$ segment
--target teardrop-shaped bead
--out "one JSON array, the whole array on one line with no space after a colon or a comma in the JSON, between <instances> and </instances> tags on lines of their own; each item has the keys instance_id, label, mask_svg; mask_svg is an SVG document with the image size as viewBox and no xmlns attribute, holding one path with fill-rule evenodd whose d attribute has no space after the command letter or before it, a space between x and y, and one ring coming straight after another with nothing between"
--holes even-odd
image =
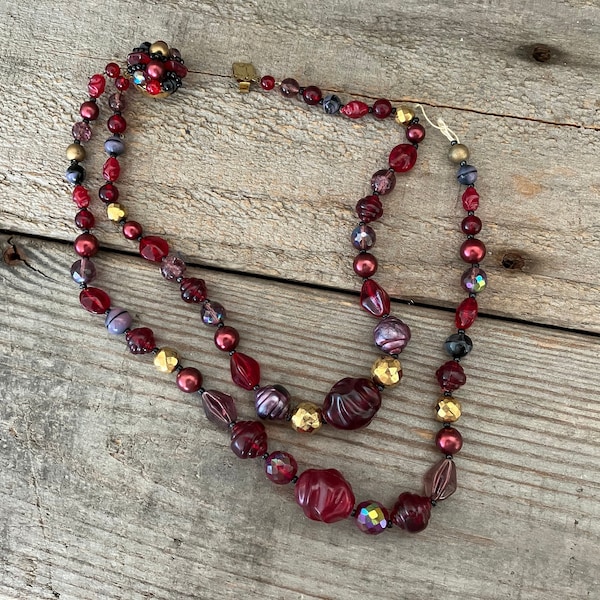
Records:
<instances>
[{"instance_id":1,"label":"teardrop-shaped bead","mask_svg":"<svg viewBox=\"0 0 600 600\"><path fill-rule=\"evenodd\" d=\"M436 377L440 386L443 391L454 391L466 383L466 376L462 367L458 362L451 360L440 366L436 372Z\"/></svg>"},{"instance_id":2,"label":"teardrop-shaped bead","mask_svg":"<svg viewBox=\"0 0 600 600\"><path fill-rule=\"evenodd\" d=\"M345 378L335 383L326 397L323 406L323 414L326 422L339 429L352 430L368 425L381 406L381 395L379 389L371 380L364 378Z\"/></svg>"},{"instance_id":3,"label":"teardrop-shaped bead","mask_svg":"<svg viewBox=\"0 0 600 600\"><path fill-rule=\"evenodd\" d=\"M335 469L307 469L299 477L295 486L295 493L296 501L303 510L306 517L312 520L331 523L345 519L351 514L355 503L355 497L351 487L340 472Z\"/></svg>"},{"instance_id":4,"label":"teardrop-shaped bead","mask_svg":"<svg viewBox=\"0 0 600 600\"><path fill-rule=\"evenodd\" d=\"M260 365L256 360L249 356L239 352L235 352L230 359L230 369L233 382L244 389L251 390L260 383Z\"/></svg>"},{"instance_id":5,"label":"teardrop-shaped bead","mask_svg":"<svg viewBox=\"0 0 600 600\"><path fill-rule=\"evenodd\" d=\"M201 393L202 403L205 414L209 421L222 428L226 428L237 419L237 411L234 400L230 395L214 390L207 390Z\"/></svg>"},{"instance_id":6,"label":"teardrop-shaped bead","mask_svg":"<svg viewBox=\"0 0 600 600\"><path fill-rule=\"evenodd\" d=\"M408 532L413 533L419 532L425 529L429 521L431 510L431 498L408 492L400 494L390 514L393 524L402 529Z\"/></svg>"},{"instance_id":7,"label":"teardrop-shaped bead","mask_svg":"<svg viewBox=\"0 0 600 600\"><path fill-rule=\"evenodd\" d=\"M284 386L276 385L265 386L260 388L255 391L255 405L257 416L263 419L287 419L290 412L290 394Z\"/></svg>"},{"instance_id":8,"label":"teardrop-shaped bead","mask_svg":"<svg viewBox=\"0 0 600 600\"><path fill-rule=\"evenodd\" d=\"M389 157L389 166L396 172L407 172L413 168L417 159L417 149L411 144L399 144L391 150Z\"/></svg>"},{"instance_id":9,"label":"teardrop-shaped bead","mask_svg":"<svg viewBox=\"0 0 600 600\"><path fill-rule=\"evenodd\" d=\"M398 318L391 315L380 320L374 329L374 339L375 345L383 351L389 354L400 354L408 344L411 338L411 332L409 326Z\"/></svg>"},{"instance_id":10,"label":"teardrop-shaped bead","mask_svg":"<svg viewBox=\"0 0 600 600\"><path fill-rule=\"evenodd\" d=\"M478 315L478 307L477 300L474 298L468 297L460 303L456 310L455 319L455 323L458 329L467 329L473 325Z\"/></svg>"},{"instance_id":11,"label":"teardrop-shaped bead","mask_svg":"<svg viewBox=\"0 0 600 600\"><path fill-rule=\"evenodd\" d=\"M381 317L389 313L390 309L390 299L387 293L377 282L372 279L367 279L362 285L360 297L360 303L364 310L377 317Z\"/></svg>"},{"instance_id":12,"label":"teardrop-shaped bead","mask_svg":"<svg viewBox=\"0 0 600 600\"><path fill-rule=\"evenodd\" d=\"M239 421L232 427L231 434L231 449L238 457L243 459L260 457L267 452L267 436L265 428L262 423L255 421Z\"/></svg>"},{"instance_id":13,"label":"teardrop-shaped bead","mask_svg":"<svg viewBox=\"0 0 600 600\"><path fill-rule=\"evenodd\" d=\"M425 494L434 501L439 501L444 500L450 496L456 491L457 487L456 467L452 458L443 458L427 471L424 478Z\"/></svg>"}]
</instances>

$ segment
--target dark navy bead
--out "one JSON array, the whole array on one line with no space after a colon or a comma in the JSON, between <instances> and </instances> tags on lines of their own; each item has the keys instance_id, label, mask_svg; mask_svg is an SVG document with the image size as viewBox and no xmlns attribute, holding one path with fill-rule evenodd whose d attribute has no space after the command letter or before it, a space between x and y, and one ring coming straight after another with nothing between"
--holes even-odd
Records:
<instances>
[{"instance_id":1,"label":"dark navy bead","mask_svg":"<svg viewBox=\"0 0 600 600\"><path fill-rule=\"evenodd\" d=\"M475 183L477 179L477 170L473 165L466 164L459 167L457 174L457 179L460 184L465 185L471 185Z\"/></svg>"},{"instance_id":2,"label":"dark navy bead","mask_svg":"<svg viewBox=\"0 0 600 600\"><path fill-rule=\"evenodd\" d=\"M68 181L73 184L77 185L83 182L85 178L85 169L81 165L73 163L69 166L66 172L65 176Z\"/></svg>"},{"instance_id":3,"label":"dark navy bead","mask_svg":"<svg viewBox=\"0 0 600 600\"><path fill-rule=\"evenodd\" d=\"M322 104L324 112L328 114L334 114L338 113L342 106L341 100L335 95L328 95L323 99Z\"/></svg>"},{"instance_id":4,"label":"dark navy bead","mask_svg":"<svg viewBox=\"0 0 600 600\"><path fill-rule=\"evenodd\" d=\"M124 153L125 149L125 145L123 140L117 136L112 136L105 141L104 145L104 149L107 154L115 156L118 156Z\"/></svg>"},{"instance_id":5,"label":"dark navy bead","mask_svg":"<svg viewBox=\"0 0 600 600\"><path fill-rule=\"evenodd\" d=\"M449 336L445 342L444 347L448 354L455 358L462 358L472 351L473 345L471 338L463 333L457 333Z\"/></svg>"}]
</instances>

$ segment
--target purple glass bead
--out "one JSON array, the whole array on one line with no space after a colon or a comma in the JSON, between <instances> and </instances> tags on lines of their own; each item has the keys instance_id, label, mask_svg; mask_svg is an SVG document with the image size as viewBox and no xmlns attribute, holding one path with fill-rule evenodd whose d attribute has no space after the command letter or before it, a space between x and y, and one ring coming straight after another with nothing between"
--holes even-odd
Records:
<instances>
[{"instance_id":1,"label":"purple glass bead","mask_svg":"<svg viewBox=\"0 0 600 600\"><path fill-rule=\"evenodd\" d=\"M477 169L472 165L465 164L465 165L460 166L457 172L457 179L460 184L465 185L471 185L475 183L477 179Z\"/></svg>"},{"instance_id":2,"label":"purple glass bead","mask_svg":"<svg viewBox=\"0 0 600 600\"><path fill-rule=\"evenodd\" d=\"M389 517L389 511L379 503L373 500L369 500L359 504L356 508L356 513L355 518L358 528L366 534L375 535L382 533L388 527Z\"/></svg>"},{"instance_id":3,"label":"purple glass bead","mask_svg":"<svg viewBox=\"0 0 600 600\"><path fill-rule=\"evenodd\" d=\"M385 195L391 192L394 188L396 184L396 177L395 173L391 168L386 170L380 170L374 173L371 179L371 187L376 194Z\"/></svg>"},{"instance_id":4,"label":"purple glass bead","mask_svg":"<svg viewBox=\"0 0 600 600\"><path fill-rule=\"evenodd\" d=\"M72 128L72 134L73 138L84 143L90 141L92 134L92 130L88 123L82 121L74 124Z\"/></svg>"},{"instance_id":5,"label":"purple glass bead","mask_svg":"<svg viewBox=\"0 0 600 600\"><path fill-rule=\"evenodd\" d=\"M110 310L105 319L105 325L109 333L116 335L120 335L130 328L132 321L131 315L123 308L115 307Z\"/></svg>"},{"instance_id":6,"label":"purple glass bead","mask_svg":"<svg viewBox=\"0 0 600 600\"><path fill-rule=\"evenodd\" d=\"M279 90L281 94L285 97L292 97L298 94L300 89L300 85L295 79L291 78L286 78L281 82Z\"/></svg>"},{"instance_id":7,"label":"purple glass bead","mask_svg":"<svg viewBox=\"0 0 600 600\"><path fill-rule=\"evenodd\" d=\"M487 277L485 271L478 267L471 267L464 272L461 277L461 283L463 288L470 293L480 293L486 288L487 282Z\"/></svg>"},{"instance_id":8,"label":"purple glass bead","mask_svg":"<svg viewBox=\"0 0 600 600\"><path fill-rule=\"evenodd\" d=\"M207 418L213 423L223 428L226 428L237 419L237 412L234 399L227 394L213 390L202 391L202 403Z\"/></svg>"},{"instance_id":9,"label":"purple glass bead","mask_svg":"<svg viewBox=\"0 0 600 600\"><path fill-rule=\"evenodd\" d=\"M255 391L255 405L257 416L262 419L287 419L290 409L290 395L286 388L280 385L273 385L271 386L265 386L260 388Z\"/></svg>"},{"instance_id":10,"label":"purple glass bead","mask_svg":"<svg viewBox=\"0 0 600 600\"><path fill-rule=\"evenodd\" d=\"M88 258L85 257L78 260L73 263L70 270L72 278L77 284L87 284L94 280L96 276L96 268L92 261Z\"/></svg>"},{"instance_id":11,"label":"purple glass bead","mask_svg":"<svg viewBox=\"0 0 600 600\"><path fill-rule=\"evenodd\" d=\"M107 154L114 156L119 156L125 152L125 144L122 138L118 136L112 136L106 140L104 144L104 149Z\"/></svg>"},{"instance_id":12,"label":"purple glass bead","mask_svg":"<svg viewBox=\"0 0 600 600\"><path fill-rule=\"evenodd\" d=\"M371 226L367 225L359 225L352 231L351 240L354 247L359 250L368 250L375 244L376 238L375 232Z\"/></svg>"},{"instance_id":13,"label":"purple glass bead","mask_svg":"<svg viewBox=\"0 0 600 600\"><path fill-rule=\"evenodd\" d=\"M400 354L408 344L411 338L411 332L409 326L395 316L389 316L380 320L374 329L374 341L376 346L386 353L391 354Z\"/></svg>"},{"instance_id":14,"label":"purple glass bead","mask_svg":"<svg viewBox=\"0 0 600 600\"><path fill-rule=\"evenodd\" d=\"M162 276L169 281L175 281L183 276L186 270L186 263L176 254L170 254L163 258L160 271Z\"/></svg>"},{"instance_id":15,"label":"purple glass bead","mask_svg":"<svg viewBox=\"0 0 600 600\"><path fill-rule=\"evenodd\" d=\"M437 462L434 466L429 469L424 478L425 495L429 497L434 501L439 501L444 500L450 496L456 491L457 487L456 467L452 458L444 458Z\"/></svg>"},{"instance_id":16,"label":"purple glass bead","mask_svg":"<svg viewBox=\"0 0 600 600\"><path fill-rule=\"evenodd\" d=\"M108 101L109 106L113 111L118 112L123 112L126 107L126 103L122 94L117 92L113 94L109 97L109 103Z\"/></svg>"},{"instance_id":17,"label":"purple glass bead","mask_svg":"<svg viewBox=\"0 0 600 600\"><path fill-rule=\"evenodd\" d=\"M281 451L275 451L268 456L265 460L265 473L269 480L278 485L282 485L290 483L296 474L298 467L296 461L293 456L288 453Z\"/></svg>"},{"instance_id":18,"label":"purple glass bead","mask_svg":"<svg viewBox=\"0 0 600 600\"><path fill-rule=\"evenodd\" d=\"M224 321L226 314L225 308L219 303L210 301L206 301L203 305L201 311L202 320L205 325L212 326L217 326Z\"/></svg>"}]
</instances>

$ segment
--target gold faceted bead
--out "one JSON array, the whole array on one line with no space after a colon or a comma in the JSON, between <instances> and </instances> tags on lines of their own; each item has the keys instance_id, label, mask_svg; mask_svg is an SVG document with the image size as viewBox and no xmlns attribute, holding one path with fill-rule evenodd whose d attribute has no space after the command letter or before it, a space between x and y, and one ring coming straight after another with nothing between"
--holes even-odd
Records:
<instances>
[{"instance_id":1,"label":"gold faceted bead","mask_svg":"<svg viewBox=\"0 0 600 600\"><path fill-rule=\"evenodd\" d=\"M413 109L405 106L401 106L396 109L395 121L401 125L406 125L415 118L415 113Z\"/></svg>"},{"instance_id":2,"label":"gold faceted bead","mask_svg":"<svg viewBox=\"0 0 600 600\"><path fill-rule=\"evenodd\" d=\"M452 397L446 396L441 396L438 401L435 408L436 413L436 417L439 421L448 422L448 423L457 421L461 416L461 405L459 401Z\"/></svg>"},{"instance_id":3,"label":"gold faceted bead","mask_svg":"<svg viewBox=\"0 0 600 600\"><path fill-rule=\"evenodd\" d=\"M390 356L383 356L374 361L371 371L371 375L375 383L388 387L393 387L400 383L402 376L402 367L399 360Z\"/></svg>"},{"instance_id":4,"label":"gold faceted bead","mask_svg":"<svg viewBox=\"0 0 600 600\"><path fill-rule=\"evenodd\" d=\"M79 162L85 160L86 154L85 150L81 144L73 143L67 147L66 154L68 160L75 160Z\"/></svg>"},{"instance_id":5,"label":"gold faceted bead","mask_svg":"<svg viewBox=\"0 0 600 600\"><path fill-rule=\"evenodd\" d=\"M468 149L466 145L460 144L455 144L451 146L448 156L451 162L458 164L464 161L468 160L470 154Z\"/></svg>"},{"instance_id":6,"label":"gold faceted bead","mask_svg":"<svg viewBox=\"0 0 600 600\"><path fill-rule=\"evenodd\" d=\"M176 369L179 364L179 357L177 351L168 347L164 347L159 350L154 359L154 364L159 371L166 373L172 373Z\"/></svg>"},{"instance_id":7,"label":"gold faceted bead","mask_svg":"<svg viewBox=\"0 0 600 600\"><path fill-rule=\"evenodd\" d=\"M117 203L111 203L107 205L107 215L109 219L115 222L118 222L126 218L127 214L126 210L121 204Z\"/></svg>"},{"instance_id":8,"label":"gold faceted bead","mask_svg":"<svg viewBox=\"0 0 600 600\"><path fill-rule=\"evenodd\" d=\"M295 431L303 433L311 433L320 428L323 422L322 417L322 412L319 406L311 402L302 402L292 411L291 422L292 426Z\"/></svg>"},{"instance_id":9,"label":"gold faceted bead","mask_svg":"<svg viewBox=\"0 0 600 600\"><path fill-rule=\"evenodd\" d=\"M151 45L149 50L151 54L160 54L164 56L169 56L169 48L167 44L163 41L157 41Z\"/></svg>"}]
</instances>

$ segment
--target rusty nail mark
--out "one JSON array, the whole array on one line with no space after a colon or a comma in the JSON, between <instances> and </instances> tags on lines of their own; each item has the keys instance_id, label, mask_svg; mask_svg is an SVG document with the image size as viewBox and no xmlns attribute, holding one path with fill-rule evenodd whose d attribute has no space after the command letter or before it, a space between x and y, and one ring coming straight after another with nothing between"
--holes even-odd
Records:
<instances>
[{"instance_id":1,"label":"rusty nail mark","mask_svg":"<svg viewBox=\"0 0 600 600\"><path fill-rule=\"evenodd\" d=\"M503 255L501 260L501 264L505 269L514 270L522 270L525 265L525 258L521 254L514 252L508 252Z\"/></svg>"},{"instance_id":2,"label":"rusty nail mark","mask_svg":"<svg viewBox=\"0 0 600 600\"><path fill-rule=\"evenodd\" d=\"M541 62L547 62L551 57L551 50L547 45L543 44L538 44L533 47L532 56L536 61Z\"/></svg>"}]
</instances>

